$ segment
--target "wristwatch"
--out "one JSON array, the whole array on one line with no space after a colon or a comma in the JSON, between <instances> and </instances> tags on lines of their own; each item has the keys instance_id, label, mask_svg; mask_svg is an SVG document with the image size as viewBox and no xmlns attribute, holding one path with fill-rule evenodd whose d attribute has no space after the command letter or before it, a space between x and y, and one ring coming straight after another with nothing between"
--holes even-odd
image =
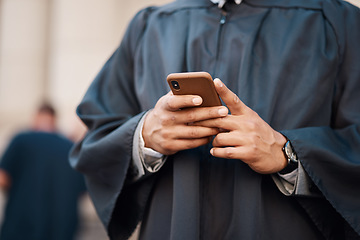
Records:
<instances>
[{"instance_id":1,"label":"wristwatch","mask_svg":"<svg viewBox=\"0 0 360 240\"><path fill-rule=\"evenodd\" d=\"M282 170L278 173L282 174L286 174L291 172L295 170L298 166L298 158L296 153L290 141L290 140L287 139L287 141L283 147L282 150L288 162L287 166Z\"/></svg>"}]
</instances>

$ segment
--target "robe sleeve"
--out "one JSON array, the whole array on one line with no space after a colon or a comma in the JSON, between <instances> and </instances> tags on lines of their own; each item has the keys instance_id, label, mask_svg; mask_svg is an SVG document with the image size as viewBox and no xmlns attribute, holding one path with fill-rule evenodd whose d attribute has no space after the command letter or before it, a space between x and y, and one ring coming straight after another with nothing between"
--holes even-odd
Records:
<instances>
[{"instance_id":1,"label":"robe sleeve","mask_svg":"<svg viewBox=\"0 0 360 240\"><path fill-rule=\"evenodd\" d=\"M73 148L70 157L70 161L73 167L84 174L88 190L100 218L111 236L113 225L117 236L128 237L134 230L140 218L139 209L144 209L138 206L138 192L143 199L150 192L151 184L151 178L147 178L146 181L131 183L139 186L126 188L130 183L126 180L131 178L129 168L131 168L133 135L139 121L144 113L141 111L135 90L133 57L138 43L146 26L146 20L151 11L150 7L139 12L134 18L130 24L119 47L106 63L91 85L77 109L78 115L88 128L88 132L84 139ZM119 205L121 209L115 210L115 205ZM145 200L139 204L145 204Z\"/></svg>"},{"instance_id":2,"label":"robe sleeve","mask_svg":"<svg viewBox=\"0 0 360 240\"><path fill-rule=\"evenodd\" d=\"M292 142L299 159L306 172L323 195L331 204L352 227L360 235L360 131L360 48L359 46L360 34L359 28L360 24L360 10L344 2L338 9L325 8L325 13L328 13L331 22L336 33L339 47L339 67L333 105L333 114L330 126L318 127L311 127L293 130L288 130L282 131Z\"/></svg>"}]
</instances>

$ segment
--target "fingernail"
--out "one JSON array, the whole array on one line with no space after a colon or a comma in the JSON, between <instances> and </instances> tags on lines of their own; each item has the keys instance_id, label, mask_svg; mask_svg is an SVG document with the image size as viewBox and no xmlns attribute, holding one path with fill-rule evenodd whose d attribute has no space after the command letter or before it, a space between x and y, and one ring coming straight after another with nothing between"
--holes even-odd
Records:
<instances>
[{"instance_id":1,"label":"fingernail","mask_svg":"<svg viewBox=\"0 0 360 240\"><path fill-rule=\"evenodd\" d=\"M192 100L195 105L200 105L202 103L202 99L199 97L194 97L196 98L192 98L194 99Z\"/></svg>"},{"instance_id":2,"label":"fingernail","mask_svg":"<svg viewBox=\"0 0 360 240\"><path fill-rule=\"evenodd\" d=\"M234 102L237 103L241 102L240 101L240 100L236 95L234 98Z\"/></svg>"},{"instance_id":3,"label":"fingernail","mask_svg":"<svg viewBox=\"0 0 360 240\"><path fill-rule=\"evenodd\" d=\"M228 113L228 109L224 107L222 109L221 107L218 111L218 114L221 116L226 116Z\"/></svg>"},{"instance_id":4,"label":"fingernail","mask_svg":"<svg viewBox=\"0 0 360 240\"><path fill-rule=\"evenodd\" d=\"M210 151L211 156L212 154L213 156L214 151L212 148Z\"/></svg>"},{"instance_id":5,"label":"fingernail","mask_svg":"<svg viewBox=\"0 0 360 240\"><path fill-rule=\"evenodd\" d=\"M215 78L214 80L218 87L223 87L223 83L222 82L219 78Z\"/></svg>"}]
</instances>

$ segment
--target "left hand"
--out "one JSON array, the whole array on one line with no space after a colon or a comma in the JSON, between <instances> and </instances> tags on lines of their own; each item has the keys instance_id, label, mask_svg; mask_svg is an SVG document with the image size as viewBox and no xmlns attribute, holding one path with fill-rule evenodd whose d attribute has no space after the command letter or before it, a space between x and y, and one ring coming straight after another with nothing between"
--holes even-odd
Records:
<instances>
[{"instance_id":1,"label":"left hand","mask_svg":"<svg viewBox=\"0 0 360 240\"><path fill-rule=\"evenodd\" d=\"M228 89L218 78L214 80L215 87L219 95L227 106L231 113L225 117L200 121L195 124L207 127L216 127L225 130L215 136L213 143L213 147L211 150L211 154L216 157L232 159L238 159L246 163L255 171L262 174L268 174L280 171L287 165L287 161L282 151L282 148L286 142L286 138L280 133L276 131L270 126L254 111L245 105L238 97L238 96Z\"/></svg>"}]
</instances>

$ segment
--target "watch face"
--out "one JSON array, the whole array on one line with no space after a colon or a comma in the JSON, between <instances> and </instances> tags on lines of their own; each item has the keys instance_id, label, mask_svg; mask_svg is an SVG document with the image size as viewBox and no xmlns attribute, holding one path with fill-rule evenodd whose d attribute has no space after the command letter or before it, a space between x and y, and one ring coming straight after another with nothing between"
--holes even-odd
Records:
<instances>
[{"instance_id":1,"label":"watch face","mask_svg":"<svg viewBox=\"0 0 360 240\"><path fill-rule=\"evenodd\" d=\"M290 161L294 162L298 162L298 159L296 154L293 149L290 141L287 141L284 148L285 152L285 153L290 160Z\"/></svg>"}]
</instances>

